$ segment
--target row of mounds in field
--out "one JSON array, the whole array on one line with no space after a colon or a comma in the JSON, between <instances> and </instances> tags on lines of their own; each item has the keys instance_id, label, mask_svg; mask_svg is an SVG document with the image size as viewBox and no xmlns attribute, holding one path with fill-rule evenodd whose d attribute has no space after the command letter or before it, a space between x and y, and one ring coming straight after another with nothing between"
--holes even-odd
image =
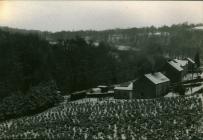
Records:
<instances>
[{"instance_id":1,"label":"row of mounds in field","mask_svg":"<svg viewBox=\"0 0 203 140\"><path fill-rule=\"evenodd\" d=\"M114 139L125 140L135 140L139 139L144 140L152 139L157 140L175 139L194 140L199 140L203 139L201 120L202 120L202 94L198 94L193 96L183 96L166 98L152 99L122 100L108 100L78 103L79 102L68 102L57 106L37 115L22 118L8 121L0 124L0 139L60 139L77 140L81 139L86 140L110 140Z\"/></svg>"}]
</instances>

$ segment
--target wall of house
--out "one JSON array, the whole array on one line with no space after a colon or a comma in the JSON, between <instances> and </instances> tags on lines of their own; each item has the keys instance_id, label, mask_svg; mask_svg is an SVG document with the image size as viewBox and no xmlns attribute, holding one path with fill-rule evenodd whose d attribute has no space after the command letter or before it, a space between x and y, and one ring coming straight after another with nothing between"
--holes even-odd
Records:
<instances>
[{"instance_id":1,"label":"wall of house","mask_svg":"<svg viewBox=\"0 0 203 140\"><path fill-rule=\"evenodd\" d=\"M187 74L188 70L188 64L182 67L184 69L182 73L183 73L183 77L184 76Z\"/></svg>"},{"instance_id":2,"label":"wall of house","mask_svg":"<svg viewBox=\"0 0 203 140\"><path fill-rule=\"evenodd\" d=\"M157 85L156 86L156 97L160 97L163 96L168 93L169 88L170 84L170 82L163 82L165 83L161 83Z\"/></svg>"},{"instance_id":3,"label":"wall of house","mask_svg":"<svg viewBox=\"0 0 203 140\"><path fill-rule=\"evenodd\" d=\"M133 98L155 98L156 96L156 87L152 82L147 79L147 78L144 77L139 80L137 81L136 82L133 87L134 87Z\"/></svg>"},{"instance_id":4,"label":"wall of house","mask_svg":"<svg viewBox=\"0 0 203 140\"><path fill-rule=\"evenodd\" d=\"M188 64L188 72L190 72L191 73L194 69L195 65L189 61Z\"/></svg>"},{"instance_id":5,"label":"wall of house","mask_svg":"<svg viewBox=\"0 0 203 140\"><path fill-rule=\"evenodd\" d=\"M171 83L175 83L183 81L182 80L182 78L184 74L180 71L177 70L168 64L166 68L166 70L165 75L170 79Z\"/></svg>"},{"instance_id":6,"label":"wall of house","mask_svg":"<svg viewBox=\"0 0 203 140\"><path fill-rule=\"evenodd\" d=\"M86 98L86 92L80 92L82 93L72 94L71 95L70 101L71 100L72 101L80 99Z\"/></svg>"},{"instance_id":7,"label":"wall of house","mask_svg":"<svg viewBox=\"0 0 203 140\"><path fill-rule=\"evenodd\" d=\"M87 94L86 97L89 98L103 98L110 97L114 97L114 94L110 93L111 94Z\"/></svg>"},{"instance_id":8,"label":"wall of house","mask_svg":"<svg viewBox=\"0 0 203 140\"><path fill-rule=\"evenodd\" d=\"M115 89L114 98L117 99L131 99L132 97L132 90L119 90Z\"/></svg>"}]
</instances>

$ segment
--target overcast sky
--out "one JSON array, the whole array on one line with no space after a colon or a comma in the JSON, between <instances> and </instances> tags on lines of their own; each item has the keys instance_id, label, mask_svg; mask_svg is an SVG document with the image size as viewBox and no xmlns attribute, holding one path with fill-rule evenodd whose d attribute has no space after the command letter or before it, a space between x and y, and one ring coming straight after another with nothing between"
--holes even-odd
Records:
<instances>
[{"instance_id":1,"label":"overcast sky","mask_svg":"<svg viewBox=\"0 0 203 140\"><path fill-rule=\"evenodd\" d=\"M141 27L154 25L155 26L169 25L173 24L186 22L193 23L203 23L203 1L185 1L187 2L179 1L169 1L171 2L164 1L160 2L154 1L100 1L43 1L0 1L0 26L6 26L29 29L46 30L50 31L73 30L86 30L88 29L99 30L115 28Z\"/></svg>"}]
</instances>

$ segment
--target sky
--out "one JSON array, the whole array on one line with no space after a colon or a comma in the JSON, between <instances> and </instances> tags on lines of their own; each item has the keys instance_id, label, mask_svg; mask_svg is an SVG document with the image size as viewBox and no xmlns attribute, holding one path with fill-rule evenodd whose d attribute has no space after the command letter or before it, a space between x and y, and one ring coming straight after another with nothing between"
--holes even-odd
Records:
<instances>
[{"instance_id":1,"label":"sky","mask_svg":"<svg viewBox=\"0 0 203 140\"><path fill-rule=\"evenodd\" d=\"M140 27L151 26L153 25L157 27L165 25L169 25L181 23L185 22L192 23L203 23L203 1L26 1L28 0L20 1L0 1L0 26L6 26L18 28L39 30L48 31L60 31L64 30L68 31L85 30L101 30L119 28Z\"/></svg>"}]
</instances>

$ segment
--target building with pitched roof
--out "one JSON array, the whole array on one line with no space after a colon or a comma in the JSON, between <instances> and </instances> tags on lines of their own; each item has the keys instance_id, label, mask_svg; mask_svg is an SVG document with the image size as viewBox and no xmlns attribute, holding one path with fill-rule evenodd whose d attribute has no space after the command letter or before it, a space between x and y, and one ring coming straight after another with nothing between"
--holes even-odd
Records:
<instances>
[{"instance_id":1,"label":"building with pitched roof","mask_svg":"<svg viewBox=\"0 0 203 140\"><path fill-rule=\"evenodd\" d=\"M71 92L70 99L72 101L73 101L81 99L86 98L86 92L88 91L85 90L81 90L83 91L79 91L72 93Z\"/></svg>"},{"instance_id":2,"label":"building with pitched roof","mask_svg":"<svg viewBox=\"0 0 203 140\"><path fill-rule=\"evenodd\" d=\"M183 67L183 75L186 75L188 72L188 60L186 59L174 59L173 61L177 62L182 69Z\"/></svg>"},{"instance_id":3,"label":"building with pitched roof","mask_svg":"<svg viewBox=\"0 0 203 140\"><path fill-rule=\"evenodd\" d=\"M171 81L171 83L176 83L181 82L183 77L184 77L185 71L177 61L171 60L172 61L168 61L165 69L165 74Z\"/></svg>"},{"instance_id":4,"label":"building with pitched roof","mask_svg":"<svg viewBox=\"0 0 203 140\"><path fill-rule=\"evenodd\" d=\"M132 99L133 86L133 82L131 81L129 82L123 83L119 85L115 86L114 91L114 98L117 99Z\"/></svg>"},{"instance_id":5,"label":"building with pitched roof","mask_svg":"<svg viewBox=\"0 0 203 140\"><path fill-rule=\"evenodd\" d=\"M185 59L174 59L167 62L167 67L166 65L165 72L166 76L170 79L172 83L176 83L181 82L184 76L189 72L195 71L194 70L195 63L191 58L187 58Z\"/></svg>"},{"instance_id":6,"label":"building with pitched roof","mask_svg":"<svg viewBox=\"0 0 203 140\"><path fill-rule=\"evenodd\" d=\"M194 72L195 67L195 63L192 59L188 57L188 58L185 59L188 61L188 72Z\"/></svg>"},{"instance_id":7,"label":"building with pitched roof","mask_svg":"<svg viewBox=\"0 0 203 140\"><path fill-rule=\"evenodd\" d=\"M133 96L133 98L155 98L163 96L168 93L169 88L170 84L170 79L160 72L155 72L157 73L153 73L145 74L144 76L134 83Z\"/></svg>"}]
</instances>

